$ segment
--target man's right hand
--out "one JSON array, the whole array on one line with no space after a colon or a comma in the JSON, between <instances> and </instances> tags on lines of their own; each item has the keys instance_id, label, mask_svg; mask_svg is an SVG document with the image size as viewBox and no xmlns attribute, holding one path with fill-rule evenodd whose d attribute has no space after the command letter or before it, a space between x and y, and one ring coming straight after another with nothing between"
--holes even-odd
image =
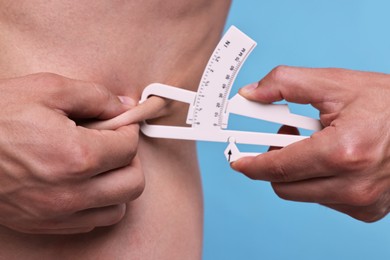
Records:
<instances>
[{"instance_id":1,"label":"man's right hand","mask_svg":"<svg viewBox=\"0 0 390 260\"><path fill-rule=\"evenodd\" d=\"M110 119L126 111L130 106L120 102L119 98L112 94L105 88L92 83L73 80L53 74L43 73L19 78L0 80L0 224L17 231L29 233L63 234L87 232L99 226L107 226L117 223L124 216L127 202L135 199L142 193L144 186L144 177L136 154L138 142L138 125L123 126L115 130L102 130L90 129L77 125L74 120L91 119Z\"/></svg>"}]
</instances>

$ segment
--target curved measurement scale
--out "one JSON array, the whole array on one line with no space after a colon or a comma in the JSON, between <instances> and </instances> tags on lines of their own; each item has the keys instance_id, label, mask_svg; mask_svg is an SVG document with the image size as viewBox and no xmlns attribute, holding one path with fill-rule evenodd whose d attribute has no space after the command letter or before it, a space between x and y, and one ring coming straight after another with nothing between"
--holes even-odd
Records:
<instances>
[{"instance_id":1,"label":"curved measurement scale","mask_svg":"<svg viewBox=\"0 0 390 260\"><path fill-rule=\"evenodd\" d=\"M227 102L232 86L239 71L248 56L256 46L256 42L240 31L236 27L232 26L222 38L212 54L204 71L202 76L194 104L190 108L187 119L187 124L191 124L195 127L210 128L220 128L223 124L223 115L226 108ZM223 128L227 127L224 124Z\"/></svg>"}]
</instances>

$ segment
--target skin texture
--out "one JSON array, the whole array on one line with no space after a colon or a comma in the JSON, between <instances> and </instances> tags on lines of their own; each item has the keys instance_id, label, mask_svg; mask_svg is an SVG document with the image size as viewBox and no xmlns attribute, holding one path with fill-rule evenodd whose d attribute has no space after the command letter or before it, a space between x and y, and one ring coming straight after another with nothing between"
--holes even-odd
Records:
<instances>
[{"instance_id":1,"label":"skin texture","mask_svg":"<svg viewBox=\"0 0 390 260\"><path fill-rule=\"evenodd\" d=\"M233 163L232 167L236 170L242 172L251 179L269 181L277 195L284 199L296 201L319 203L363 221L372 222L381 219L389 212L390 204L390 146L389 123L390 114L388 106L390 98L390 76L385 74L336 69L312 69L281 66L276 68L259 82L243 88L239 92L248 99L264 103L270 103L284 99L291 102L312 105L319 110L323 130L315 133L310 138L290 145L281 149L276 149L256 157L246 157ZM296 134L296 129L285 127L282 132Z\"/></svg>"},{"instance_id":2,"label":"skin texture","mask_svg":"<svg viewBox=\"0 0 390 260\"><path fill-rule=\"evenodd\" d=\"M0 81L2 97L0 101L1 113L0 131L3 137L0 141L0 154L2 159L0 166L1 178L0 199L0 224L22 232L35 233L73 233L91 231L94 227L110 225L119 221L125 213L126 203L138 197L144 188L144 178L136 153L138 141L138 125L123 126L113 131L96 131L77 126L71 118L103 118L111 117L126 110L126 106L106 89L95 84L67 79L53 74L38 74L25 77ZM132 140L129 144L124 143L123 139ZM78 92L76 98L72 93ZM96 189L101 192L96 194ZM125 173L131 171L131 175Z\"/></svg>"},{"instance_id":3,"label":"skin texture","mask_svg":"<svg viewBox=\"0 0 390 260\"><path fill-rule=\"evenodd\" d=\"M72 259L76 256L81 259L201 259L203 217L200 179L196 156L196 148L193 142L166 140L153 140L138 134L138 125L123 121L119 115L139 101L143 88L154 81L196 91L204 67L220 36L231 1L221 0L181 1L177 0L127 1L88 1L0 0L0 84L1 92L0 179L3 184L0 190L0 259ZM172 102L155 113L140 109L142 115L153 115L153 123L182 125L187 111L184 105ZM99 129L87 129L88 125L98 121L110 122Z\"/></svg>"}]
</instances>

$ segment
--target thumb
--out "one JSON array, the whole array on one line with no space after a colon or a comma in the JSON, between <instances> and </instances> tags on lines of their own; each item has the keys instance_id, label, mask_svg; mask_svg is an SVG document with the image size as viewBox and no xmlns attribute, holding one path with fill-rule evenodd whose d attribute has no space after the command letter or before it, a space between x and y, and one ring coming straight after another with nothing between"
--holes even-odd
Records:
<instances>
[{"instance_id":1,"label":"thumb","mask_svg":"<svg viewBox=\"0 0 390 260\"><path fill-rule=\"evenodd\" d=\"M52 88L56 88L58 91L53 91L54 95L50 100L51 106L63 112L68 116L72 118L84 119L89 118L107 119L112 118L124 112L130 108L132 103L136 104L136 102L127 97L121 96L119 97L110 92L106 87L95 83L75 80L62 77L56 80L61 82L61 84L53 84Z\"/></svg>"},{"instance_id":2,"label":"thumb","mask_svg":"<svg viewBox=\"0 0 390 260\"><path fill-rule=\"evenodd\" d=\"M333 69L321 69L303 68L283 66L280 66L275 68L258 83L254 83L240 89L239 93L247 99L264 103L271 103L276 101L285 100L291 102L303 104L310 104L314 105L323 102L323 98L334 90L338 89L337 81L333 80L337 71Z\"/></svg>"}]
</instances>

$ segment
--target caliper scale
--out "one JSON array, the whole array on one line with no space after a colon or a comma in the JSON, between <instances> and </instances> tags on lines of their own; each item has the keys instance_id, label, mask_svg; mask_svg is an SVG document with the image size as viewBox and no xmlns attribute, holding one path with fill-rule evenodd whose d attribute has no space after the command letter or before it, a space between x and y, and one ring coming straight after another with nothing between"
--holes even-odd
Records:
<instances>
[{"instance_id":1,"label":"caliper scale","mask_svg":"<svg viewBox=\"0 0 390 260\"><path fill-rule=\"evenodd\" d=\"M256 47L256 42L244 34L235 27L231 27L219 43L211 56L203 74L198 90L194 104L190 108L187 119L187 124L190 124L194 127L201 127L208 128L211 126L217 128L227 128L227 117L222 116L226 110L227 100L236 77L242 65L251 52Z\"/></svg>"},{"instance_id":2,"label":"caliper scale","mask_svg":"<svg viewBox=\"0 0 390 260\"><path fill-rule=\"evenodd\" d=\"M254 41L232 25L222 38L212 54L204 71L197 92L190 91L158 83L153 83L144 89L140 102L144 101L151 96L157 96L190 104L186 122L190 127L167 126L161 125L151 125L145 122L141 126L141 131L146 135L151 137L177 139L222 142L226 142L228 145L225 151L225 156L230 163L244 156L254 156L260 153L242 153L237 147L235 143L284 147L292 143L308 138L308 136L302 136L232 130L226 130L230 113L239 115L315 131L322 130L319 120L290 113L289 109L287 104L263 104L247 100L238 94L229 100L230 91L237 75L244 62L256 45Z\"/></svg>"}]
</instances>

